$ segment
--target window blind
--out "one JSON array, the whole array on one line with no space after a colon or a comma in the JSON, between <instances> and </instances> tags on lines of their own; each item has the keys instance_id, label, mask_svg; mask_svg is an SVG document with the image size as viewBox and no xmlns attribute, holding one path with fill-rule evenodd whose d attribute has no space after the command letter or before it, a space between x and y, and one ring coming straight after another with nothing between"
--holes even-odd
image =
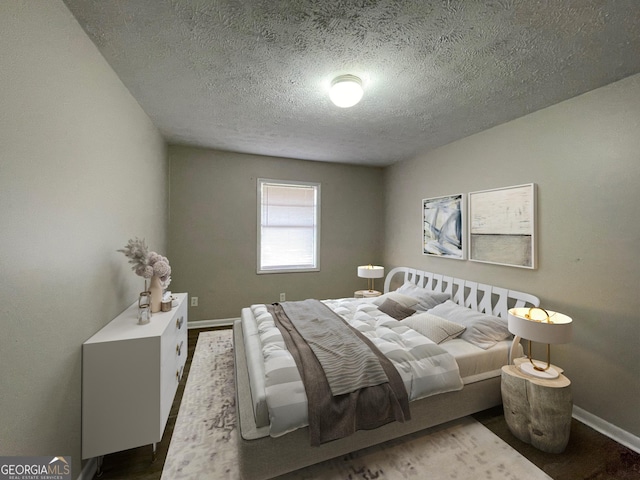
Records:
<instances>
[{"instance_id":1,"label":"window blind","mask_svg":"<svg viewBox=\"0 0 640 480\"><path fill-rule=\"evenodd\" d=\"M259 245L259 258L258 273L284 271L317 270L319 266L318 258L319 218L319 184L284 182L259 179L260 198Z\"/></svg>"}]
</instances>

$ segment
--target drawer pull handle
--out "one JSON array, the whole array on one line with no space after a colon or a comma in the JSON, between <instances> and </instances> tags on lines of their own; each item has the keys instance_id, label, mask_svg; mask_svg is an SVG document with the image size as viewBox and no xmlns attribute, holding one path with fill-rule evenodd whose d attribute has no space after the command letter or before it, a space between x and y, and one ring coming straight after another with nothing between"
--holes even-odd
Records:
<instances>
[{"instance_id":1,"label":"drawer pull handle","mask_svg":"<svg viewBox=\"0 0 640 480\"><path fill-rule=\"evenodd\" d=\"M180 379L180 372L178 369L176 372L176 379L179 383Z\"/></svg>"},{"instance_id":2,"label":"drawer pull handle","mask_svg":"<svg viewBox=\"0 0 640 480\"><path fill-rule=\"evenodd\" d=\"M184 322L184 317L182 316L176 320L176 325L178 329L182 329L181 328Z\"/></svg>"},{"instance_id":3,"label":"drawer pull handle","mask_svg":"<svg viewBox=\"0 0 640 480\"><path fill-rule=\"evenodd\" d=\"M176 378L177 382L180 382L184 370L184 366L181 366L179 370L176 370Z\"/></svg>"},{"instance_id":4,"label":"drawer pull handle","mask_svg":"<svg viewBox=\"0 0 640 480\"><path fill-rule=\"evenodd\" d=\"M179 357L181 354L182 347L183 345L183 341L180 342L180 343L176 345L176 353Z\"/></svg>"}]
</instances>

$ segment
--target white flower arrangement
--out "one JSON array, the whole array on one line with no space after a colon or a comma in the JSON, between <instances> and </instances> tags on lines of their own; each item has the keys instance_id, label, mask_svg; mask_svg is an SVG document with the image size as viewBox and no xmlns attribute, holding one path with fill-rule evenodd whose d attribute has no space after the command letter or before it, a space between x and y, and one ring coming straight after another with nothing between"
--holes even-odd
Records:
<instances>
[{"instance_id":1,"label":"white flower arrangement","mask_svg":"<svg viewBox=\"0 0 640 480\"><path fill-rule=\"evenodd\" d=\"M171 268L167 258L155 252L150 253L144 239L140 239L136 237L135 239L130 239L127 245L122 249L117 250L129 258L129 262L132 266L132 270L139 276L145 278L145 282L153 276L159 277L163 289L167 288L171 281Z\"/></svg>"}]
</instances>

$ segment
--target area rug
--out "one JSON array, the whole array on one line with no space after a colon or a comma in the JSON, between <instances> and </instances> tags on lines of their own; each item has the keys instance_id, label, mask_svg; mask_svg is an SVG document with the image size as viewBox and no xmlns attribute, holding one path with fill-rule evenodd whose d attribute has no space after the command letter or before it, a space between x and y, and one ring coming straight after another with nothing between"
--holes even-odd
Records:
<instances>
[{"instance_id":1,"label":"area rug","mask_svg":"<svg viewBox=\"0 0 640 480\"><path fill-rule=\"evenodd\" d=\"M469 416L458 420L315 465L278 477L287 480L320 479L324 480L361 479L446 479L539 480L551 478L485 427ZM184 394L162 474L162 480L202 479L240 479L235 446L238 433L236 428L232 330L221 330L200 333L198 340Z\"/></svg>"}]
</instances>

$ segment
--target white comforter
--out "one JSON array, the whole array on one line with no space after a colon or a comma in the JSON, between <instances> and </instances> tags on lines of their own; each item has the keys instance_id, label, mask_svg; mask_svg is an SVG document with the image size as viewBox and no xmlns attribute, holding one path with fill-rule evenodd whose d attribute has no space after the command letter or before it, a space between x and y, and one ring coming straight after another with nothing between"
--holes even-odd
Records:
<instances>
[{"instance_id":1,"label":"white comforter","mask_svg":"<svg viewBox=\"0 0 640 480\"><path fill-rule=\"evenodd\" d=\"M324 303L341 316L352 326L368 337L382 353L390 359L400 374L407 390L410 401L443 392L459 390L464 386L455 359L448 353L423 336L380 311L369 299L341 299L339 300L325 300ZM259 304L250 307L256 320L264 362L266 399L270 422L270 435L276 437L308 425L307 414L307 398L300 376L293 358L286 348L282 337L265 305Z\"/></svg>"}]
</instances>

